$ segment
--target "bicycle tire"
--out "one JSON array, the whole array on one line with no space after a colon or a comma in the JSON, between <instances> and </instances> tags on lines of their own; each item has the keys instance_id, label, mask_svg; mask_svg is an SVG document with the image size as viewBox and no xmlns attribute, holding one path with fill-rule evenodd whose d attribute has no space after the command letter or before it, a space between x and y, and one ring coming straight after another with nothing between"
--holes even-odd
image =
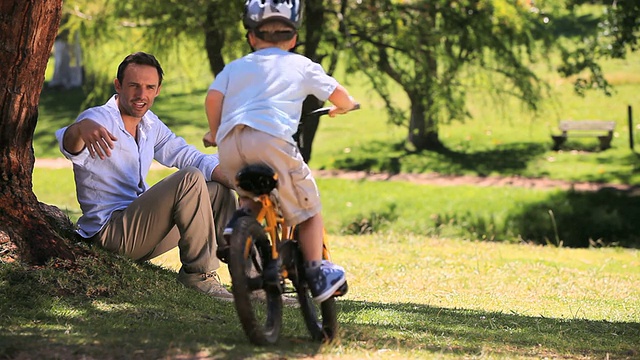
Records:
<instances>
[{"instance_id":1,"label":"bicycle tire","mask_svg":"<svg viewBox=\"0 0 640 360\"><path fill-rule=\"evenodd\" d=\"M269 239L262 226L253 218L248 216L239 218L230 239L229 270L231 278L235 307L244 331L250 342L259 345L273 344L278 340L282 325L282 300L280 292L264 285L263 278L263 272L271 258L271 247ZM265 295L263 300L256 294L263 289ZM245 257L245 249L249 250Z\"/></svg>"},{"instance_id":2,"label":"bicycle tire","mask_svg":"<svg viewBox=\"0 0 640 360\"><path fill-rule=\"evenodd\" d=\"M335 298L332 297L319 304L314 301L304 273L303 257L299 247L300 246L296 246L295 254L297 271L297 280L294 284L305 324L311 336L314 341L329 342L333 341L337 334L338 329L337 312Z\"/></svg>"}]
</instances>

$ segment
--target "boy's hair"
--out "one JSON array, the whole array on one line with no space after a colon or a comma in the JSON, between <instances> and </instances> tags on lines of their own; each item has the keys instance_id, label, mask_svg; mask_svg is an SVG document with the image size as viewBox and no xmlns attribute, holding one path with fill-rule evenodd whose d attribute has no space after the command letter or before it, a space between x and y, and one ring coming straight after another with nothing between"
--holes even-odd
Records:
<instances>
[{"instance_id":1,"label":"boy's hair","mask_svg":"<svg viewBox=\"0 0 640 360\"><path fill-rule=\"evenodd\" d=\"M285 22L274 19L275 20L265 22L257 28L252 30L256 37L264 41L275 44L291 40L296 34L296 30L291 26Z\"/></svg>"},{"instance_id":2,"label":"boy's hair","mask_svg":"<svg viewBox=\"0 0 640 360\"><path fill-rule=\"evenodd\" d=\"M164 73L160 64L156 58L152 55L144 52L137 52L127 56L120 64L117 71L117 77L118 81L122 84L125 70L128 65L132 63L140 65L147 65L155 67L158 73L159 79L159 86L162 82Z\"/></svg>"}]
</instances>

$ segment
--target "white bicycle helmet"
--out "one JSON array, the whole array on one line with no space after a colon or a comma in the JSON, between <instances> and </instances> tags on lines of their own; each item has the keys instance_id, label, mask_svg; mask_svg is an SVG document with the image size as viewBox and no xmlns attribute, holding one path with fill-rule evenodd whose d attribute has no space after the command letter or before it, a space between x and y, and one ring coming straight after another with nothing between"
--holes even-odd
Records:
<instances>
[{"instance_id":1,"label":"white bicycle helmet","mask_svg":"<svg viewBox=\"0 0 640 360\"><path fill-rule=\"evenodd\" d=\"M275 20L279 20L291 26L296 30L300 27L302 18L302 0L246 0L245 5L245 9L243 19L243 23L246 29L253 30L268 21Z\"/></svg>"}]
</instances>

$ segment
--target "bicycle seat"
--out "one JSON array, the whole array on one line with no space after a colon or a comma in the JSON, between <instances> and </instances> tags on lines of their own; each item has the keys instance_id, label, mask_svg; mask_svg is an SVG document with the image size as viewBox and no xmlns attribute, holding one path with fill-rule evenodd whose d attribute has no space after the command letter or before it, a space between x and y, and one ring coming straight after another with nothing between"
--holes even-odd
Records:
<instances>
[{"instance_id":1,"label":"bicycle seat","mask_svg":"<svg viewBox=\"0 0 640 360\"><path fill-rule=\"evenodd\" d=\"M241 169L236 176L236 184L242 189L257 195L269 194L277 185L278 181L278 177L272 168L264 164L251 164Z\"/></svg>"}]
</instances>

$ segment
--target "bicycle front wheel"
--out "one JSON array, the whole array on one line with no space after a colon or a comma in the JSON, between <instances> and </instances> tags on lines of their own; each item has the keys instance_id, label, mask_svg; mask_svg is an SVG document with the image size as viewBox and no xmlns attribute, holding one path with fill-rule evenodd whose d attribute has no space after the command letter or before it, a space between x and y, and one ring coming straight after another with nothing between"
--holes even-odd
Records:
<instances>
[{"instance_id":1,"label":"bicycle front wheel","mask_svg":"<svg viewBox=\"0 0 640 360\"><path fill-rule=\"evenodd\" d=\"M229 268L232 284L232 292L234 296L234 303L245 334L252 343L259 345L273 344L277 341L281 330L282 320L282 300L280 292L270 286L265 286L264 277L264 272L271 261L271 244L262 226L253 218L248 216L239 218L230 240Z\"/></svg>"}]
</instances>

